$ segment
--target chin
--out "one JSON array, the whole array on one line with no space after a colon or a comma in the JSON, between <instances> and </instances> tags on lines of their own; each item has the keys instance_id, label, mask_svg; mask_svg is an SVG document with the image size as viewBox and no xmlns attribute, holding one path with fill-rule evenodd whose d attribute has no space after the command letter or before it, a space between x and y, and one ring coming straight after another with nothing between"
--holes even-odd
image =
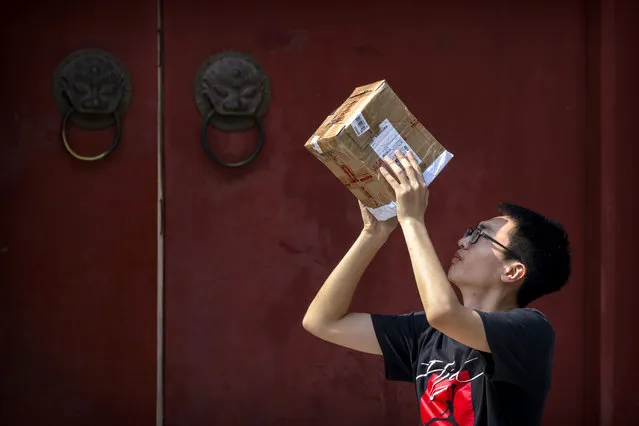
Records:
<instances>
[{"instance_id":1,"label":"chin","mask_svg":"<svg viewBox=\"0 0 639 426\"><path fill-rule=\"evenodd\" d=\"M464 276L463 271L455 267L457 265L451 265L448 271L447 276L448 280L456 287L460 289L467 287L469 287L469 280L463 278L469 278Z\"/></svg>"},{"instance_id":2,"label":"chin","mask_svg":"<svg viewBox=\"0 0 639 426\"><path fill-rule=\"evenodd\" d=\"M458 274L456 274L454 268L455 270L454 265L449 268L447 275L448 280L453 284L457 286L459 286L458 282L459 280Z\"/></svg>"}]
</instances>

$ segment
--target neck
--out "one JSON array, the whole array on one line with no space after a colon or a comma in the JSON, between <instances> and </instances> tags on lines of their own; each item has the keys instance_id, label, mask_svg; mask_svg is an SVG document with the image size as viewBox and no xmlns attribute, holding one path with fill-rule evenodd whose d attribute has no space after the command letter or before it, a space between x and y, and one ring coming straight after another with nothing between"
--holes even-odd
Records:
<instances>
[{"instance_id":1,"label":"neck","mask_svg":"<svg viewBox=\"0 0 639 426\"><path fill-rule=\"evenodd\" d=\"M478 289L474 288L470 289L466 288L460 290L462 294L464 306L484 312L494 312L517 308L516 293L511 291L505 291L502 289Z\"/></svg>"}]
</instances>

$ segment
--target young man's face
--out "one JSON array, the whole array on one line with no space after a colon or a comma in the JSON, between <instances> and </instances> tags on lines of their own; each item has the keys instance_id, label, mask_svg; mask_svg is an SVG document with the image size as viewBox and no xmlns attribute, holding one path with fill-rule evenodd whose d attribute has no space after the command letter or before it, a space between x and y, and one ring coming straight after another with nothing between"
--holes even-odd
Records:
<instances>
[{"instance_id":1,"label":"young man's face","mask_svg":"<svg viewBox=\"0 0 639 426\"><path fill-rule=\"evenodd\" d=\"M506 250L484 236L480 236L475 244L471 244L471 236L464 236L458 242L458 250L452 260L448 273L448 279L460 288L487 288L502 284L502 275L505 270L504 254ZM500 216L481 222L477 227L501 244L508 247L510 240L510 232L515 226L515 222L511 218Z\"/></svg>"}]
</instances>

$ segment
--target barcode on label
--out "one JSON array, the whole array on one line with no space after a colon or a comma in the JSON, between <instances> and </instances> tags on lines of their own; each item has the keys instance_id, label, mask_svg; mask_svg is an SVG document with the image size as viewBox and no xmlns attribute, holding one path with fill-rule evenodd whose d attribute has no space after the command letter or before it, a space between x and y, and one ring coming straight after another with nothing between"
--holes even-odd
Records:
<instances>
[{"instance_id":1,"label":"barcode on label","mask_svg":"<svg viewBox=\"0 0 639 426\"><path fill-rule=\"evenodd\" d=\"M395 151L398 150L404 154L411 152L421 165L421 160L401 136L387 119L380 124L380 131L373 139L370 145L380 158L390 157L392 160L397 161Z\"/></svg>"},{"instance_id":2,"label":"barcode on label","mask_svg":"<svg viewBox=\"0 0 639 426\"><path fill-rule=\"evenodd\" d=\"M357 136L359 136L366 131L370 129L368 124L361 113L359 113L354 119L351 125Z\"/></svg>"}]
</instances>

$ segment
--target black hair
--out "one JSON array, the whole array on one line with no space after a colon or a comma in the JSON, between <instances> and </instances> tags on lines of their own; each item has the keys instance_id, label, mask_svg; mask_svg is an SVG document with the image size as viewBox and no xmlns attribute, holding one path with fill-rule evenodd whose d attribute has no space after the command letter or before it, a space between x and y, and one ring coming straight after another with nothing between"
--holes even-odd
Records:
<instances>
[{"instance_id":1,"label":"black hair","mask_svg":"<svg viewBox=\"0 0 639 426\"><path fill-rule=\"evenodd\" d=\"M511 231L509 248L519 256L527 271L524 280L517 293L517 302L520 307L524 307L533 301L544 295L559 291L567 282L571 272L571 258L570 247L567 233L561 224L534 211L514 204L504 202L499 204L498 208L502 215L509 217L515 222L515 228ZM516 258L511 254L506 253L507 260Z\"/></svg>"}]
</instances>

